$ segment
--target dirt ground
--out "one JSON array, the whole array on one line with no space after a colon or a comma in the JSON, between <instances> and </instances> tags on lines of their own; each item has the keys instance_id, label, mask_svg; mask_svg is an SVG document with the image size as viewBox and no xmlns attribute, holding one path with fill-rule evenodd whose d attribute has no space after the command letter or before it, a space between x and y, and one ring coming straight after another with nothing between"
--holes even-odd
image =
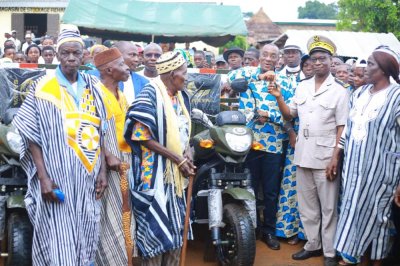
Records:
<instances>
[{"instance_id":1,"label":"dirt ground","mask_svg":"<svg viewBox=\"0 0 400 266\"><path fill-rule=\"evenodd\" d=\"M323 257L312 258L304 261L296 261L291 259L291 255L301 249L305 242L301 242L293 246L286 243L286 240L281 239L281 249L277 251L272 250L268 248L264 242L257 240L256 247L256 256L254 265L257 266L323 266ZM193 241L188 241L188 249L186 261L186 266L218 266L218 262L211 263L207 263L203 261L204 241L200 240ZM385 266L400 266L400 264L386 263ZM140 265L140 260L134 260L134 266ZM0 258L0 266L4 266L4 260Z\"/></svg>"},{"instance_id":2,"label":"dirt ground","mask_svg":"<svg viewBox=\"0 0 400 266\"><path fill-rule=\"evenodd\" d=\"M296 261L291 259L291 255L301 249L304 243L302 241L298 244L293 246L287 244L285 240L281 240L281 249L277 251L269 249L265 243L257 239L256 256L254 266L259 266L319 266L323 265L323 257L314 258L304 261ZM203 265L208 266L218 266L218 263L205 263L203 260L203 256L204 242L198 241L190 241L188 246L187 265L194 266L199 266Z\"/></svg>"}]
</instances>

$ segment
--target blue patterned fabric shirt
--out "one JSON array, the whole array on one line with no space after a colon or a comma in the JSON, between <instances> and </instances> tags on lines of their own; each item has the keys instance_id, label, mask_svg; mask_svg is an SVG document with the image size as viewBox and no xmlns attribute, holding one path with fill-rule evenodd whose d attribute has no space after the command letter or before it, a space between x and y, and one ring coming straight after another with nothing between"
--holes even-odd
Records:
<instances>
[{"instance_id":1,"label":"blue patterned fabric shirt","mask_svg":"<svg viewBox=\"0 0 400 266\"><path fill-rule=\"evenodd\" d=\"M247 126L253 130L255 140L262 144L263 148L260 150L267 152L279 154L283 153L283 141L287 139L288 137L283 127L285 121L280 111L275 97L268 93L268 82L264 80L259 80L258 75L262 73L260 68L250 67L245 67L232 71L228 73L229 80L232 81L239 78L245 78L249 83L249 88L246 92L240 93L239 102L239 111L243 112L246 115L248 122ZM283 98L287 105L289 104L293 96L293 92L289 87L288 80L286 76L277 73L276 82L280 85ZM249 120L254 114L255 102L254 97L256 100L256 105L257 109L264 111L268 113L268 119L266 123L262 124Z\"/></svg>"}]
</instances>

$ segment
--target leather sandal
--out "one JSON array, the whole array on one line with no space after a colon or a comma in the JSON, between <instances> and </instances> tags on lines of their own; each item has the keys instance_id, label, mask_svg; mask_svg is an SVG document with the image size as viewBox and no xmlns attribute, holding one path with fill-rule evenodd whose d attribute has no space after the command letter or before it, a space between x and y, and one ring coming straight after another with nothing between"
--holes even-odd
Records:
<instances>
[{"instance_id":1,"label":"leather sandal","mask_svg":"<svg viewBox=\"0 0 400 266\"><path fill-rule=\"evenodd\" d=\"M299 237L297 235L292 237L288 240L287 244L288 243L290 245L297 245L300 241Z\"/></svg>"}]
</instances>

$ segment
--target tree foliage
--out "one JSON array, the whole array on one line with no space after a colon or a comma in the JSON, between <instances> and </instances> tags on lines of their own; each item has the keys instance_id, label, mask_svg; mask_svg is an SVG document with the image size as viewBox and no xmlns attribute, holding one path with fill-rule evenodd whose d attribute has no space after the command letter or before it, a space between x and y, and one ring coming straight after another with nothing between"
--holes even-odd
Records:
<instances>
[{"instance_id":1,"label":"tree foliage","mask_svg":"<svg viewBox=\"0 0 400 266\"><path fill-rule=\"evenodd\" d=\"M253 17L254 13L252 12L243 12L243 14L242 12L243 18L246 18L244 19L249 18Z\"/></svg>"},{"instance_id":2,"label":"tree foliage","mask_svg":"<svg viewBox=\"0 0 400 266\"><path fill-rule=\"evenodd\" d=\"M298 10L298 18L301 19L336 19L338 12L338 8L336 4L335 3L327 4L322 3L316 0L312 0L314 1L308 1L305 3L305 7L299 7Z\"/></svg>"},{"instance_id":3,"label":"tree foliage","mask_svg":"<svg viewBox=\"0 0 400 266\"><path fill-rule=\"evenodd\" d=\"M364 31L371 32L393 32L398 37L400 37L400 22L399 18L400 14L400 0L339 0L338 4L339 6L338 22L337 27L340 30Z\"/></svg>"},{"instance_id":4,"label":"tree foliage","mask_svg":"<svg viewBox=\"0 0 400 266\"><path fill-rule=\"evenodd\" d=\"M245 36L235 36L234 40L232 41L230 41L223 46L219 48L219 53L222 54L226 48L227 49L228 49L235 46L236 47L243 48L241 49L246 50L247 48L247 41Z\"/></svg>"}]
</instances>

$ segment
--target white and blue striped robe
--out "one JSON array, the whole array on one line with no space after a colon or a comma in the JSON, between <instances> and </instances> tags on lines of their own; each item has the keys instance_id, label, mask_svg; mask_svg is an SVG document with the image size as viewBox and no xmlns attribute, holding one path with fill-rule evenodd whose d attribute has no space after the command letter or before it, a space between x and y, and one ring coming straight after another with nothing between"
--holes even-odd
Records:
<instances>
[{"instance_id":1,"label":"white and blue striped robe","mask_svg":"<svg viewBox=\"0 0 400 266\"><path fill-rule=\"evenodd\" d=\"M154 163L150 189L146 191L141 191L141 151L140 142L132 141L131 138L134 124L138 121L148 127L153 139L159 142L161 145L166 146L166 123L164 114L162 97L150 82L142 90L128 110L125 127L125 138L132 148L136 155L134 156L132 165L134 181L130 181L132 196L132 202L134 209L137 229L136 234L136 242L140 255L145 258L155 257L167 251L177 249L182 246L182 238L186 204L184 197L180 198L176 194L174 185L164 182L165 158L154 152ZM187 95L183 93L186 107L189 111L189 101ZM192 237L190 229L189 237Z\"/></svg>"},{"instance_id":2,"label":"white and blue striped robe","mask_svg":"<svg viewBox=\"0 0 400 266\"><path fill-rule=\"evenodd\" d=\"M99 157L91 172L86 169L74 151L67 143L67 137L64 113L52 102L35 96L36 89L45 84L47 76L43 78L33 84L31 89L13 122L18 129L23 140L23 147L21 155L21 164L28 176L28 190L24 200L34 230L32 252L33 265L44 266L83 266L90 265L94 262L99 233L100 209L100 201L96 200L95 183L102 162ZM32 141L41 147L46 170L49 176L59 187L65 195L65 203L53 203L42 200L40 185L32 156L28 148L28 141ZM81 74L87 88L91 89L99 120L104 122L106 118L105 111L99 91L95 87L96 80L85 74ZM97 128L102 142L103 135L101 125ZM94 154L90 153L86 156L93 158Z\"/></svg>"},{"instance_id":3,"label":"white and blue striped robe","mask_svg":"<svg viewBox=\"0 0 400 266\"><path fill-rule=\"evenodd\" d=\"M343 169L343 196L336 237L335 245L338 251L354 257L364 256L367 249L371 245L371 259L378 260L385 258L389 251L389 230L394 192L400 180L400 128L396 121L400 114L400 86L392 85L383 91L374 94L370 94L371 85L367 85L354 92L351 99L351 107L344 140L344 147L345 155Z\"/></svg>"},{"instance_id":4,"label":"white and blue striped robe","mask_svg":"<svg viewBox=\"0 0 400 266\"><path fill-rule=\"evenodd\" d=\"M122 265L120 266L128 265L127 249L125 243L125 238L123 230L122 213L122 194L120 185L121 181L120 173L111 170L107 170L107 174L108 186L102 199L101 222L100 238L96 255L96 265L107 266ZM107 150L123 162L131 163L131 153L123 152L120 150L116 133L116 119L114 113L108 122L108 129L105 135L105 141L104 145ZM132 216L131 228L135 228L134 221L134 217Z\"/></svg>"}]
</instances>

